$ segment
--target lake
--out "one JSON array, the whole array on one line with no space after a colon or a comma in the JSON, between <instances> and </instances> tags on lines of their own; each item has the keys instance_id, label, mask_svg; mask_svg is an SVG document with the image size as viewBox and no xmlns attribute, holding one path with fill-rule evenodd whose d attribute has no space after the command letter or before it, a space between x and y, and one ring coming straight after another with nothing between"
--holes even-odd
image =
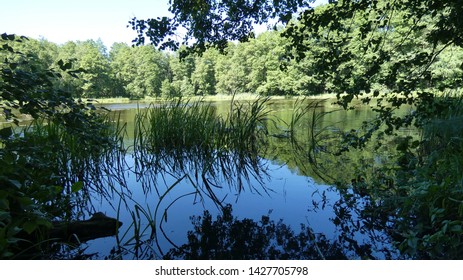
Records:
<instances>
[{"instance_id":1,"label":"lake","mask_svg":"<svg viewBox=\"0 0 463 280\"><path fill-rule=\"evenodd\" d=\"M297 101L293 99L269 100L266 106L272 119L268 121L266 147L258 153L257 161L243 166L231 166L237 162L226 163L235 174L231 178L219 173L221 166L214 167L217 172L199 176L196 169L201 163L192 164L185 157L185 168L179 169L178 165L169 166L170 161L166 159L161 171L141 166L134 144L134 132L136 128L136 115L151 107L146 104L108 104L103 106L113 111L112 115L126 125L126 135L124 141L127 151L123 160L124 168L119 175L123 180L108 180L111 189L119 191L108 198L102 198L95 193L91 202L92 212L102 212L123 222L118 237L101 238L87 242L85 253L97 253L94 258L157 259L164 258L169 250L176 249L178 254L168 254L174 258L185 258L179 247L190 242L190 246L181 249L193 251L192 235L188 239L188 231L195 232L196 242L205 247L195 250L216 250L221 243L225 250L238 250L231 247L244 232L255 235L266 234L271 238L258 249L255 240L243 243L240 247L253 246L254 250L261 250L267 258L311 258L315 259L334 258L361 259L365 258L384 259L401 257L387 233L388 224L381 228L362 214L377 203L375 198L367 197L356 191L354 183L375 176L374 169L394 158L394 151L385 146L373 152L374 139L365 151L353 150L338 156L333 155L332 136L361 127L363 122L374 117L374 113L367 107L358 105L355 110L343 111L332 104L333 100L318 100L312 111L302 116L293 133L299 136L289 141L288 126L300 102L304 104L310 101ZM215 221L226 205L230 205L235 223L227 222L211 224L194 227L193 220L199 226L201 221L191 217L203 217L206 209ZM230 109L230 101L211 102L217 116L225 115ZM311 129L317 133L317 147L309 145L307 137L313 137L314 133L307 133ZM416 137L417 131L411 130L400 130L401 134ZM254 258L240 251L239 258ZM208 236L205 226L211 227L214 232ZM219 244L208 249L207 241ZM334 182L353 182L341 186ZM291 254L282 254L291 248ZM280 250L278 254L268 253ZM236 156L230 152L229 157ZM307 252L315 248L311 254Z\"/></svg>"}]
</instances>

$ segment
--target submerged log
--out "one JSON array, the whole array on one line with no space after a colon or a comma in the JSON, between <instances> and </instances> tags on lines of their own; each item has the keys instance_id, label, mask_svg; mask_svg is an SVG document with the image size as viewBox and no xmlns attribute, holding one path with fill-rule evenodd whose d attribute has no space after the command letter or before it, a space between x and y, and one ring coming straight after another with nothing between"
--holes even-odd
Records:
<instances>
[{"instance_id":1,"label":"submerged log","mask_svg":"<svg viewBox=\"0 0 463 280\"><path fill-rule=\"evenodd\" d=\"M51 228L39 230L31 234L27 234L24 230L16 236L19 241L13 251L14 256L13 259L53 259L58 255L54 255L59 252L59 247L53 246L56 244L78 245L83 242L99 238L116 235L123 223L116 219L109 217L99 211L93 215L90 219L82 221L59 221L53 222Z\"/></svg>"},{"instance_id":2,"label":"submerged log","mask_svg":"<svg viewBox=\"0 0 463 280\"><path fill-rule=\"evenodd\" d=\"M107 216L100 212L96 212L90 219L82 221L66 222L54 222L52 227L48 233L48 238L59 241L70 242L84 242L95 239L105 237L116 235L118 233L118 229L122 226L122 222L118 221L118 220Z\"/></svg>"}]
</instances>

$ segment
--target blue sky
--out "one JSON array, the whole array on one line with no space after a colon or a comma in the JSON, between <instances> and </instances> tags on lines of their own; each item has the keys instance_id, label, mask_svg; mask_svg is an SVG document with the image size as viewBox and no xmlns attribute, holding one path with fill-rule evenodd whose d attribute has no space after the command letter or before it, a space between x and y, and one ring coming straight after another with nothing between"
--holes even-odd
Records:
<instances>
[{"instance_id":1,"label":"blue sky","mask_svg":"<svg viewBox=\"0 0 463 280\"><path fill-rule=\"evenodd\" d=\"M1 13L0 18L0 33L23 35L33 38L44 38L52 42L60 44L71 41L92 39L96 40L100 38L108 48L115 42L124 42L130 44L136 34L131 28L127 28L128 21L135 16L141 19L153 18L161 16L168 16L168 0L0 0ZM318 0L322 2L327 0Z\"/></svg>"},{"instance_id":2,"label":"blue sky","mask_svg":"<svg viewBox=\"0 0 463 280\"><path fill-rule=\"evenodd\" d=\"M141 19L169 15L168 8L168 0L13 0L1 0L0 33L12 33L37 38L43 37L48 40L59 44L72 40L100 39L109 47L115 42L124 42L129 43L137 35L131 28L127 28L128 21L135 16Z\"/></svg>"}]
</instances>

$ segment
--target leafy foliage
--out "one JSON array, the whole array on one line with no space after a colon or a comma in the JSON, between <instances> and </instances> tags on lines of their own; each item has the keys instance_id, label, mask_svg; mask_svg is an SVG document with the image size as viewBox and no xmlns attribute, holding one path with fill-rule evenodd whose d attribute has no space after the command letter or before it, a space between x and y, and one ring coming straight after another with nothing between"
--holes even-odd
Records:
<instances>
[{"instance_id":1,"label":"leafy foliage","mask_svg":"<svg viewBox=\"0 0 463 280\"><path fill-rule=\"evenodd\" d=\"M266 23L270 20L275 18L285 23L290 21L293 13L297 12L299 8L308 7L311 0L281 1L257 0L259 1L171 1L169 11L173 14L172 18L165 17L147 20L134 18L129 22L133 30L137 30L138 36L134 41L137 45L141 45L145 43L145 35L149 38L153 44L162 49L168 49L177 50L180 44L171 38L181 27L186 29L186 33L183 39L183 44L188 45L192 38L195 41L190 48L184 49L188 52L197 51L203 52L209 46L217 47L223 51L228 44L228 41L238 41L243 42L254 36L253 29L253 24L261 24Z\"/></svg>"},{"instance_id":2,"label":"leafy foliage","mask_svg":"<svg viewBox=\"0 0 463 280\"><path fill-rule=\"evenodd\" d=\"M331 1L323 7L309 8L309 1L260 1L170 1L172 18L140 20L135 18L129 23L138 34L134 44L143 45L146 36L158 48L178 50L173 56L162 53L149 46L131 48L122 44L115 44L108 54L100 41L71 42L59 47L43 40L37 41L6 34L1 35L1 53L0 104L5 119L18 123L20 114L31 115L36 121L36 129L18 134L10 126L0 130L0 185L0 252L4 258L11 257L19 243L21 233L40 235L54 217L66 212L72 197L86 188L83 174L113 143L106 136L112 133L87 102L73 98L122 96L138 99L148 96L181 96L246 93L269 95L304 95L328 92L337 94L337 105L350 110L355 99L371 106L377 117L343 134L341 153L335 154L339 160L344 152L365 148L370 139L384 140L386 134L393 135L402 128L414 125L423 130L422 139L395 137L398 159L367 176L371 179L368 183L360 175L347 186L362 195L377 200L365 213L386 224L401 251L412 258L461 258L462 209L461 182L461 103L459 98L436 96L436 91L459 90L462 82L463 25L461 1L413 0L407 1L349 0ZM169 149L176 150L202 148L209 154L239 150L240 144L248 152L255 152L261 138L259 133L268 134L265 124L266 118L258 104L250 106L236 106L227 122L215 119L211 109L182 108L172 115L165 114L167 108L163 108L151 119L153 127L147 130L139 122L139 138L149 142L154 155ZM236 258L233 250L256 257L243 246L242 235L237 244L226 238L236 231L236 224L247 230L242 232L259 254L261 246L271 248L271 257L292 258L293 249L305 245L293 233L284 226L262 219L261 223L234 220L229 209L217 223L213 223L209 214L195 222L197 233L190 233L191 244L173 252L171 257L212 258ZM272 18L287 25L281 31L264 33L256 38L252 32L253 24L267 23ZM221 255L203 248L211 237L234 249ZM251 233L261 236L283 233L291 242L261 244ZM302 149L293 141L294 146L314 163L315 146ZM181 28L186 28L183 47L171 38ZM226 137L216 137L216 130L237 132ZM221 238L213 234L222 227L230 229ZM405 115L397 113L405 106L414 106ZM318 134L312 126L307 137ZM306 113L297 111L294 121ZM73 158L82 149L82 158ZM345 192L346 202L352 194ZM296 21L292 16L300 12ZM339 182L343 189L347 182ZM282 246L288 254L278 250Z\"/></svg>"},{"instance_id":3,"label":"leafy foliage","mask_svg":"<svg viewBox=\"0 0 463 280\"><path fill-rule=\"evenodd\" d=\"M40 253L41 242L47 239L47 230L51 228L53 218L68 219L74 217L76 207L85 205L85 197L81 193L90 187L92 179L87 175L94 172L98 161L108 150L114 148L114 133L91 104L80 100L74 100L71 94L61 89L57 84L61 83L64 75L76 76L80 71L71 70L72 66L69 62L57 61L60 70L49 69L41 66L36 56L17 51L16 47L21 48L26 38L13 35L2 34L2 67L0 81L0 103L6 120L11 120L18 125L19 119L18 114L27 114L32 116L34 120L33 125L21 131L11 126L6 126L0 130L0 185L0 258L25 257L17 254L30 250L36 254Z\"/></svg>"}]
</instances>

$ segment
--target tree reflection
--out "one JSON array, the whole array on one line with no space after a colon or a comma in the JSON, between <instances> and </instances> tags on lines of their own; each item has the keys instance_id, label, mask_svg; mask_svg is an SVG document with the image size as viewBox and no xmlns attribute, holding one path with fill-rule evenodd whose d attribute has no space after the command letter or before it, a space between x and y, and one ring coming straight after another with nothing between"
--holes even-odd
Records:
<instances>
[{"instance_id":1,"label":"tree reflection","mask_svg":"<svg viewBox=\"0 0 463 280\"><path fill-rule=\"evenodd\" d=\"M138 204L132 209L134 230L133 249L121 243L114 256L131 254L136 258L197 259L386 259L397 258L398 254L394 251L389 233L390 223L378 208L375 201L368 196L368 191L362 184L361 177L349 186L337 186L326 190L336 194L333 202L323 195L321 200L313 198L311 212L325 209L332 214L331 221L337 229L334 238L320 228L320 233L308 224L302 224L297 231L282 221L272 221L269 216L264 216L259 220L245 219L239 220L232 215L232 206L223 204L225 198L219 197L217 189L228 186L238 194L246 187L257 193L269 191L263 181L263 177L270 176L263 158L279 159L283 166L293 162L302 173L311 169L314 177L323 178L326 170L337 170L341 176L332 176L343 182L357 172L353 167L356 161L351 161L349 166L339 167L340 157L332 153L338 143L332 126L320 123L329 113L320 110L320 102L307 102L303 100L295 104L290 120L280 120L283 127L268 125L267 110L260 107L255 112L265 112L262 117L251 126L249 137L242 137L238 125L247 121L236 121L232 127L228 121L217 129L217 116L211 107L192 106L183 108L178 106L179 112L170 116L169 122L173 122L180 115L193 109L192 114L182 115L182 122L186 119L193 123L201 116L207 125L203 125L205 132L195 138L200 126L177 126L174 131L169 131L174 126L160 123L158 129L144 127L144 122L139 121L134 155L135 171L144 189L155 189L160 199L152 212ZM190 194L201 201L212 200L222 213L215 220L207 209L202 216L191 217L193 228L188 234L188 242L180 246L174 243L163 228L163 222L167 220L167 211L179 199ZM171 195L180 183L192 186L191 192L185 193L170 201L163 201L167 194ZM161 236L174 248L164 254L159 242ZM154 121L164 117L177 107L161 108ZM169 130L160 138L150 139L152 132L160 133L161 129ZM145 230L137 220L141 215L149 221ZM178 130L183 131L173 148L169 149ZM247 109L240 107L234 114L238 116L246 115ZM235 143L237 139L249 139L254 140L239 146ZM165 191L156 187L163 182L169 182ZM262 105L258 102L246 108ZM252 181L257 183L259 187L252 187ZM231 132L237 133L236 137L229 136ZM145 237L140 233L152 232ZM252 114L245 119L254 119ZM156 112L157 108L153 108L152 113ZM289 157L281 159L284 154ZM161 203L168 205L161 207Z\"/></svg>"},{"instance_id":2,"label":"tree reflection","mask_svg":"<svg viewBox=\"0 0 463 280\"><path fill-rule=\"evenodd\" d=\"M341 232L336 238L330 239L323 233L315 233L309 225L301 224L299 233L295 231L281 220L277 222L271 220L269 216L263 216L258 222L248 218L240 220L233 216L231 204L226 206L223 213L214 220L207 209L202 216L191 216L194 230L188 232L188 243L172 249L164 255L164 259L214 259L251 260L276 259L280 260L297 259L317 260L324 259L390 259L396 257L394 250L390 244L389 239L382 230L371 224L371 221L362 217L361 212L369 207L364 203L364 209L356 208L352 201L346 201L342 195L340 200L333 204L336 215L332 221Z\"/></svg>"},{"instance_id":3,"label":"tree reflection","mask_svg":"<svg viewBox=\"0 0 463 280\"><path fill-rule=\"evenodd\" d=\"M164 259L227 259L238 260L277 259L281 260L294 259L347 259L339 242L331 242L322 234L314 234L310 228L302 224L300 233L296 233L281 220L277 222L271 220L269 216L264 216L258 221L247 219L239 220L232 215L232 205L227 205L224 209L223 214L218 216L216 220L212 220L212 215L206 210L202 216L193 216L191 219L195 229L188 232L188 243L173 249L164 255Z\"/></svg>"}]
</instances>

